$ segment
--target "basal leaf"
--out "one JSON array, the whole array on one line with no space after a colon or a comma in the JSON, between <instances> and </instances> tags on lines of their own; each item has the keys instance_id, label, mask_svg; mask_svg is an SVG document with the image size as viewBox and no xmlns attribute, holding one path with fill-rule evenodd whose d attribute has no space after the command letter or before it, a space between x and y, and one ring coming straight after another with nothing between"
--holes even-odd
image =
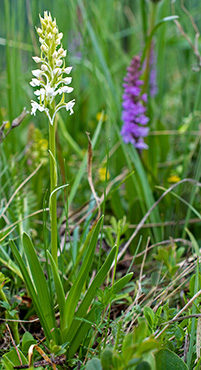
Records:
<instances>
[{"instance_id":1,"label":"basal leaf","mask_svg":"<svg viewBox=\"0 0 201 370\"><path fill-rule=\"evenodd\" d=\"M64 336L62 335L65 331L67 327L67 318L65 315L65 295L63 287L59 274L58 268L51 254L47 251L48 256L50 260L52 270L54 281L57 297L57 301L59 305L60 317L61 339Z\"/></svg>"},{"instance_id":2,"label":"basal leaf","mask_svg":"<svg viewBox=\"0 0 201 370\"><path fill-rule=\"evenodd\" d=\"M74 319L70 328L68 332L66 340L69 341L75 336L81 324L81 322L77 320L76 321L76 317L83 318L86 314L89 307L96 294L97 289L99 288L105 279L108 272L114 259L116 251L116 247L114 247L111 251L103 265L96 275L86 294L81 303L75 315L75 319Z\"/></svg>"},{"instance_id":3,"label":"basal leaf","mask_svg":"<svg viewBox=\"0 0 201 370\"><path fill-rule=\"evenodd\" d=\"M85 253L83 262L77 277L73 285L70 290L70 291L66 300L65 309L65 314L67 318L68 322L68 328L71 325L77 304L79 300L83 285L87 278L92 264L96 246L97 244L98 237L103 220L103 215L99 220L95 228L89 244Z\"/></svg>"},{"instance_id":4,"label":"basal leaf","mask_svg":"<svg viewBox=\"0 0 201 370\"><path fill-rule=\"evenodd\" d=\"M32 280L35 286L37 292L39 304L41 307L49 329L52 333L53 338L57 341L55 330L51 330L56 327L55 316L53 311L53 307L50 296L48 288L46 279L40 263L37 256L33 245L31 240L25 232L23 235L23 244L25 253L32 277Z\"/></svg>"},{"instance_id":5,"label":"basal leaf","mask_svg":"<svg viewBox=\"0 0 201 370\"><path fill-rule=\"evenodd\" d=\"M15 244L11 239L9 242L13 255L15 258L17 262L23 277L28 290L31 297L37 314L40 320L42 326L44 330L45 334L49 340L53 338L49 330L49 328L43 313L43 310L39 302L39 298L34 285L30 278L29 273L25 264Z\"/></svg>"}]
</instances>

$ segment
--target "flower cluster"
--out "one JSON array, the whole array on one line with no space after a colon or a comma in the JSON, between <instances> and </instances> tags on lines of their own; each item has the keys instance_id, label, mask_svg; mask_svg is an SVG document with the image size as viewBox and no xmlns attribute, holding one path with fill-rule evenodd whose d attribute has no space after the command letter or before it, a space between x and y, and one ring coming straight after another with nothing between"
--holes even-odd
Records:
<instances>
[{"instance_id":1,"label":"flower cluster","mask_svg":"<svg viewBox=\"0 0 201 370\"><path fill-rule=\"evenodd\" d=\"M44 19L40 15L41 28L37 28L37 32L39 36L41 55L40 57L33 57L33 60L37 63L41 63L40 69L33 70L32 73L34 77L30 83L31 86L39 88L34 93L38 98L39 102L31 101L32 111L31 109L31 114L35 115L37 110L41 112L45 112L48 117L50 124L53 125L56 113L62 108L65 107L67 111L70 111L70 114L73 114L73 107L75 103L75 99L65 103L64 96L65 93L71 93L74 89L68 86L71 82L72 78L64 75L69 75L73 67L65 67L64 59L66 56L66 50L64 50L61 44L61 40L64 35L58 31L55 18L53 21L50 13L44 12ZM56 106L55 99L58 96L62 96Z\"/></svg>"},{"instance_id":2,"label":"flower cluster","mask_svg":"<svg viewBox=\"0 0 201 370\"><path fill-rule=\"evenodd\" d=\"M122 107L123 105L122 119L124 123L121 130L121 134L123 139L126 143L132 143L136 148L141 149L147 149L148 147L144 141L144 137L146 137L149 131L149 127L145 127L149 120L149 118L145 116L146 109L145 105L147 101L147 94L141 94L141 87L144 81L140 80L141 74L141 69L140 71L141 64L139 56L135 56L132 60L130 65L127 69L127 74L124 79L125 83L123 85L124 89L123 100Z\"/></svg>"}]
</instances>

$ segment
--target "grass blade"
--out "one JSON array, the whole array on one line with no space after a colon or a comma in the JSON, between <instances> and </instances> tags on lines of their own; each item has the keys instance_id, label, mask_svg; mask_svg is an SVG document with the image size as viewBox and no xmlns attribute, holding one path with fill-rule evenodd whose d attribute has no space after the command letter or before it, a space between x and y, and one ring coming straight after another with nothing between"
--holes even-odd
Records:
<instances>
[{"instance_id":1,"label":"grass blade","mask_svg":"<svg viewBox=\"0 0 201 370\"><path fill-rule=\"evenodd\" d=\"M68 207L71 204L75 196L80 183L84 174L87 163L88 154L86 153L82 161L82 163L75 179L70 192L68 200ZM95 147L97 140L101 131L102 123L102 117L101 117L93 137L92 142L92 149Z\"/></svg>"}]
</instances>

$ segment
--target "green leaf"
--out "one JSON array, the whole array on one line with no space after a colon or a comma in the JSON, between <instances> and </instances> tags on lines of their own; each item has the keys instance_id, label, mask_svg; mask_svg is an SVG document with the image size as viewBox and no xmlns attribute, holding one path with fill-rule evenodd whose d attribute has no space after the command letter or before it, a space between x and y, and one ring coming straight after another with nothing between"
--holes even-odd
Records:
<instances>
[{"instance_id":1,"label":"green leaf","mask_svg":"<svg viewBox=\"0 0 201 370\"><path fill-rule=\"evenodd\" d=\"M59 274L58 268L51 254L47 250L47 254L50 260L52 270L53 274L54 281L57 297L57 301L59 305L60 317L61 338L61 339L65 339L63 337L63 333L64 333L67 327L67 318L65 314L65 294L61 280Z\"/></svg>"},{"instance_id":2,"label":"green leaf","mask_svg":"<svg viewBox=\"0 0 201 370\"><path fill-rule=\"evenodd\" d=\"M114 283L113 287L110 289L112 289L114 294L118 294L126 285L131 279L133 275L132 271L131 273L129 273L124 276Z\"/></svg>"},{"instance_id":3,"label":"green leaf","mask_svg":"<svg viewBox=\"0 0 201 370\"><path fill-rule=\"evenodd\" d=\"M185 229L192 243L192 245L194 249L195 254L198 256L200 256L200 249L197 241L192 233L186 228L187 229Z\"/></svg>"},{"instance_id":4,"label":"green leaf","mask_svg":"<svg viewBox=\"0 0 201 370\"><path fill-rule=\"evenodd\" d=\"M15 258L18 264L25 282L34 305L37 314L40 320L42 326L45 332L45 334L49 340L53 337L52 336L49 330L48 325L43 314L43 310L39 303L39 300L38 295L35 289L35 287L30 278L30 276L26 266L15 244L11 239L9 242L13 255Z\"/></svg>"},{"instance_id":5,"label":"green leaf","mask_svg":"<svg viewBox=\"0 0 201 370\"><path fill-rule=\"evenodd\" d=\"M196 275L195 274L191 277L190 281L189 286L190 293L192 298L194 296L195 292L195 291ZM198 274L198 287L197 291L201 289L201 274Z\"/></svg>"},{"instance_id":6,"label":"green leaf","mask_svg":"<svg viewBox=\"0 0 201 370\"><path fill-rule=\"evenodd\" d=\"M6 370L13 370L14 366L18 366L21 365L21 364L18 357L17 353L15 349L14 349L9 352L3 355L2 357L2 361ZM26 358L20 350L19 348L18 350L19 354L23 365L28 364L28 362Z\"/></svg>"},{"instance_id":7,"label":"green leaf","mask_svg":"<svg viewBox=\"0 0 201 370\"><path fill-rule=\"evenodd\" d=\"M113 361L112 362L113 353L111 349L109 348L105 348L102 353L101 356L101 363L104 370L110 370L112 369Z\"/></svg>"},{"instance_id":8,"label":"green leaf","mask_svg":"<svg viewBox=\"0 0 201 370\"><path fill-rule=\"evenodd\" d=\"M48 325L49 330L52 332L53 338L56 342L56 335L55 330L52 331L53 328L56 328L55 316L53 310L53 306L49 292L47 282L43 271L35 251L34 247L30 238L25 232L23 235L23 243L25 254L30 270L32 278L33 283L37 292L39 304L42 308L45 319Z\"/></svg>"},{"instance_id":9,"label":"green leaf","mask_svg":"<svg viewBox=\"0 0 201 370\"><path fill-rule=\"evenodd\" d=\"M151 370L151 368L150 364L146 361L142 361L141 363L137 365L136 370Z\"/></svg>"},{"instance_id":10,"label":"green leaf","mask_svg":"<svg viewBox=\"0 0 201 370\"><path fill-rule=\"evenodd\" d=\"M156 370L173 370L171 369L178 370L187 370L188 368L187 366L182 359L173 352L167 349L161 349L155 354L156 362Z\"/></svg>"},{"instance_id":11,"label":"green leaf","mask_svg":"<svg viewBox=\"0 0 201 370\"><path fill-rule=\"evenodd\" d=\"M0 246L0 262L5 266L12 271L17 275L23 280L23 278L19 268L18 267L12 260L8 254L4 251L1 245Z\"/></svg>"},{"instance_id":12,"label":"green leaf","mask_svg":"<svg viewBox=\"0 0 201 370\"><path fill-rule=\"evenodd\" d=\"M22 351L24 352L28 352L29 347L33 344L35 344L38 342L33 338L32 334L27 331L23 334L22 339Z\"/></svg>"},{"instance_id":13,"label":"green leaf","mask_svg":"<svg viewBox=\"0 0 201 370\"><path fill-rule=\"evenodd\" d=\"M92 301L96 295L97 290L101 285L105 279L114 259L116 251L116 247L114 247L109 254L106 260L101 268L96 275L92 283L87 291L75 315L75 319L74 319L66 337L66 341L68 341L72 340L72 338L77 336L78 341L79 339L79 335L76 335L77 332L81 324L82 323L78 321L77 322L76 317L83 318L86 314L89 307Z\"/></svg>"},{"instance_id":14,"label":"green leaf","mask_svg":"<svg viewBox=\"0 0 201 370\"><path fill-rule=\"evenodd\" d=\"M102 365L101 367L101 363L99 359L93 358L95 359L92 359L88 361L86 366L86 370L103 370Z\"/></svg>"},{"instance_id":15,"label":"green leaf","mask_svg":"<svg viewBox=\"0 0 201 370\"><path fill-rule=\"evenodd\" d=\"M82 288L87 278L92 264L99 233L103 222L103 215L99 220L95 228L89 244L86 250L83 262L77 277L72 287L71 288L65 303L65 314L68 321L68 328L70 328L78 301L79 301L82 290Z\"/></svg>"},{"instance_id":16,"label":"green leaf","mask_svg":"<svg viewBox=\"0 0 201 370\"><path fill-rule=\"evenodd\" d=\"M96 305L94 305L85 318L81 322L81 324L79 328L79 332L75 335L70 343L68 354L68 358L73 358L73 357L75 353L78 349L84 338L89 330L94 324L96 321L96 313L97 309L98 309Z\"/></svg>"},{"instance_id":17,"label":"green leaf","mask_svg":"<svg viewBox=\"0 0 201 370\"><path fill-rule=\"evenodd\" d=\"M155 340L156 339L149 339L151 338L148 339L143 341L139 346L137 350L137 352L139 355L143 355L149 352L159 348L160 347L160 343Z\"/></svg>"},{"instance_id":18,"label":"green leaf","mask_svg":"<svg viewBox=\"0 0 201 370\"><path fill-rule=\"evenodd\" d=\"M133 337L133 342L139 344L141 344L143 340L147 337L148 327L147 329L147 324L145 320L144 320L140 322L139 326L134 328Z\"/></svg>"},{"instance_id":19,"label":"green leaf","mask_svg":"<svg viewBox=\"0 0 201 370\"><path fill-rule=\"evenodd\" d=\"M153 311L150 307L146 306L145 306L143 310L144 314L145 317L147 321L150 328L151 329L152 329L155 321L155 316Z\"/></svg>"},{"instance_id":20,"label":"green leaf","mask_svg":"<svg viewBox=\"0 0 201 370\"><path fill-rule=\"evenodd\" d=\"M77 154L80 158L81 159L83 159L83 151L82 151L77 143L69 133L69 131L67 129L63 119L60 113L58 111L57 117L60 130L60 131L62 134L62 140L63 138L65 143L68 142L68 143Z\"/></svg>"}]
</instances>

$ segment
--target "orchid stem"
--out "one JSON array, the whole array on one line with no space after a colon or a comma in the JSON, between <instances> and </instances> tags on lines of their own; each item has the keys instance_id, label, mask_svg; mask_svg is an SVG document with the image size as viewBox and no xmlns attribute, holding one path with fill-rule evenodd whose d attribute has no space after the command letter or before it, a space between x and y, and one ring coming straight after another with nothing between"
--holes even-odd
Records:
<instances>
[{"instance_id":1,"label":"orchid stem","mask_svg":"<svg viewBox=\"0 0 201 370\"><path fill-rule=\"evenodd\" d=\"M152 42L151 40L147 51L146 63L144 75L144 82L142 92L143 94L146 90L147 92L147 88L149 80L150 64L150 58L152 47ZM150 25L150 29L149 34L150 34L155 24L156 13L157 3L154 3L150 5L152 5L151 14Z\"/></svg>"},{"instance_id":2,"label":"orchid stem","mask_svg":"<svg viewBox=\"0 0 201 370\"><path fill-rule=\"evenodd\" d=\"M57 266L58 266L58 258L57 254L58 250L57 241L57 203L56 192L52 193L55 189L57 186L57 179L56 162L56 157L55 159L56 150L55 139L56 125L54 121L53 124L49 124L49 148L51 153L50 154L50 186L51 202L50 210L51 228L51 250L52 256Z\"/></svg>"}]
</instances>

